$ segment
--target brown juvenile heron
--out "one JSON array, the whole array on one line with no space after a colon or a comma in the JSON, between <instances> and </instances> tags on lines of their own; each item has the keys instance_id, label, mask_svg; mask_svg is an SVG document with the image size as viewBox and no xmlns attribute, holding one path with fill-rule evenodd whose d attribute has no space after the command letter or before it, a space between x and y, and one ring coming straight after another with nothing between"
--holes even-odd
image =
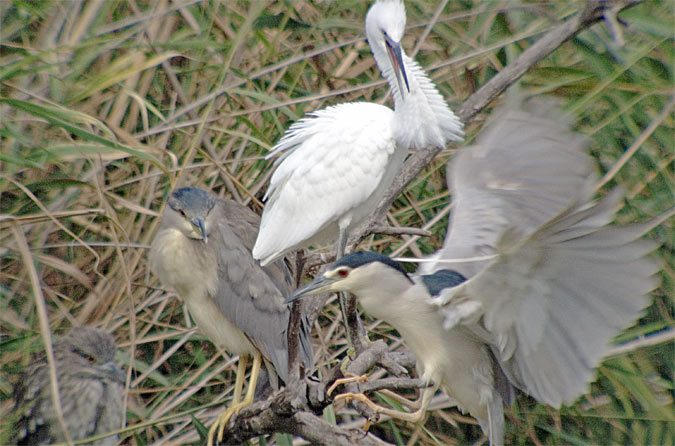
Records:
<instances>
[{"instance_id":1,"label":"brown juvenile heron","mask_svg":"<svg viewBox=\"0 0 675 446\"><path fill-rule=\"evenodd\" d=\"M76 441L110 432L121 428L124 414L123 394L125 375L114 362L115 344L113 337L109 334L94 328L82 326L73 328L68 335L54 342L54 358L62 413L70 438ZM13 434L13 444L24 445L44 445L65 442L66 437L57 417L52 397L49 366L45 355L41 353L24 371L14 391L16 421ZM87 444L102 446L111 446L119 443L119 435L112 435Z\"/></svg>"},{"instance_id":2,"label":"brown juvenile heron","mask_svg":"<svg viewBox=\"0 0 675 446\"><path fill-rule=\"evenodd\" d=\"M290 311L284 301L293 289L294 281L290 271L283 259L262 267L250 254L258 232L260 217L244 206L233 201L217 197L202 189L187 187L172 191L163 214L160 228L152 243L149 258L150 267L165 286L173 287L186 304L191 315L199 328L212 342L233 354L239 355L233 399L230 407L220 415L209 431L209 445L213 442L214 435L218 430L218 441L222 441L223 431L231 416L252 403L261 363L265 361L272 386L277 387L277 377L286 383L289 371L287 334ZM303 314L300 338L300 355L308 370L312 368L313 355L307 318ZM241 400L246 368L249 358L254 358L247 395Z\"/></svg>"},{"instance_id":3,"label":"brown juvenile heron","mask_svg":"<svg viewBox=\"0 0 675 446\"><path fill-rule=\"evenodd\" d=\"M464 410L476 417L493 446L503 445L504 428L503 405L510 403L514 386L552 407L573 402L585 389L594 376L594 368L607 353L612 339L635 321L649 301L647 295L657 284L658 265L647 256L656 244L639 238L647 231L672 214L672 210L649 223L624 227L610 226L621 194L612 193L595 204L591 200L595 180L584 140L569 130L565 119L547 106L531 112L507 109L479 136L476 146L459 151L448 170L455 203L444 247L422 265L417 276L410 277L400 265L380 254L360 251L334 263L322 276L296 291L289 302L303 296L331 291L348 291L356 295L364 311L394 326L417 357L419 376L431 386L423 390L419 407L415 412L401 412L376 405L361 394L344 394L341 398L362 400L378 412L410 421L420 420L436 390L440 387Z\"/></svg>"}]
</instances>

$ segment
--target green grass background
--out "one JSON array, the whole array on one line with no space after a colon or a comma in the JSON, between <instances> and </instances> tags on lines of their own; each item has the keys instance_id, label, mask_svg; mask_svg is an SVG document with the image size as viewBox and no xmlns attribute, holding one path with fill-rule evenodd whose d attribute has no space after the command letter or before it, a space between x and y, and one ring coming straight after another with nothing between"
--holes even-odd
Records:
<instances>
[{"instance_id":1,"label":"green grass background","mask_svg":"<svg viewBox=\"0 0 675 446\"><path fill-rule=\"evenodd\" d=\"M147 249L159 221L157 217L168 192L175 186L194 185L211 189L259 211L272 164L262 158L293 121L320 107L351 100L391 102L364 38L363 23L370 2L351 0L329 1L39 1L0 1L0 257L0 419L7 420L12 386L22 368L42 345L31 274L36 273L47 306L51 330L59 336L76 323L95 323L115 332L120 349L118 359L130 373L124 445L199 443L194 420L207 424L231 395L235 359L220 353L194 329L179 300L162 288L147 269ZM561 47L523 76L520 87L525 94L555 96L576 118L576 128L590 137L598 171L607 178L599 194L619 185L628 195L617 218L619 223L642 221L667 209L673 202L673 2L651 0L623 12L625 46L619 47L603 24L595 25ZM609 358L599 368L598 379L574 406L556 410L522 396L507 414L507 445L671 444L675 443L673 407L673 338L651 346L635 343L631 352ZM584 2L491 1L469 0L441 2L408 0L408 31L402 45L425 67L450 105L457 106L558 22L578 13ZM391 224L429 228L434 235L428 238L369 236L362 248L408 256L421 256L439 249L448 218L434 219L450 202L443 171L456 146L443 151L394 203L388 217ZM441 403L421 425L384 421L370 430L395 444L480 444L481 432L473 421ZM673 229L671 221L649 234L663 245L655 254L664 264L662 282L640 322L619 338L624 341L673 327ZM334 302L325 309L314 331L320 373L343 358L346 346L337 308ZM385 324L366 318L372 338L385 338L398 348L398 334ZM491 110L487 110L467 126L467 142L471 142ZM361 418L346 409L335 414L338 422L357 422ZM9 426L2 424L0 438L6 438ZM20 251L21 239L26 240L30 251ZM257 439L261 445L276 439Z\"/></svg>"}]
</instances>

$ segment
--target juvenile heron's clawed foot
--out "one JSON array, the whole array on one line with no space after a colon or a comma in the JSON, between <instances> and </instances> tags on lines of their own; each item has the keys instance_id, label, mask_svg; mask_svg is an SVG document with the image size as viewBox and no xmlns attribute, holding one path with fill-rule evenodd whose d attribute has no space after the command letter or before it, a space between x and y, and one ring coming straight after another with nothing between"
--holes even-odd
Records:
<instances>
[{"instance_id":1,"label":"juvenile heron's clawed foot","mask_svg":"<svg viewBox=\"0 0 675 446\"><path fill-rule=\"evenodd\" d=\"M350 383L357 382L367 382L367 375L363 374L364 375L358 375L348 372L344 372L345 377L335 380L331 386L327 389L327 395L330 396L335 390L338 386Z\"/></svg>"},{"instance_id":2,"label":"juvenile heron's clawed foot","mask_svg":"<svg viewBox=\"0 0 675 446\"><path fill-rule=\"evenodd\" d=\"M218 416L216 420L209 430L207 446L211 446L222 442L224 433L224 430L228 424L232 416L238 414L242 409L250 404L250 402L242 401L230 407ZM217 442L214 444L214 438L217 431Z\"/></svg>"}]
</instances>

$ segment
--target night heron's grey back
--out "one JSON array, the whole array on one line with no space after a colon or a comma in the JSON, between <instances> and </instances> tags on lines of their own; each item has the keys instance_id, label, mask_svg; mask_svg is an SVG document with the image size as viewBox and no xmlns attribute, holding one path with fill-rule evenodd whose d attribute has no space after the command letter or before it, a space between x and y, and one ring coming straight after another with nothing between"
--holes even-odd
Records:
<instances>
[{"instance_id":1,"label":"night heron's grey back","mask_svg":"<svg viewBox=\"0 0 675 446\"><path fill-rule=\"evenodd\" d=\"M90 327L74 327L68 335L54 343L54 356L62 413L71 439L75 441L121 429L124 412L123 395L125 374L114 364L115 342L111 335ZM15 389L15 413L18 419L14 426L13 443L20 445L47 445L66 441L52 401L49 367L45 354L40 354L24 371ZM88 444L111 446L119 443L119 435L113 435Z\"/></svg>"},{"instance_id":2,"label":"night heron's grey back","mask_svg":"<svg viewBox=\"0 0 675 446\"><path fill-rule=\"evenodd\" d=\"M149 261L151 268L165 286L173 286L184 301L198 326L212 342L234 354L253 354L256 348L266 360L273 364L275 370L269 370L271 380L277 375L286 382L288 376L288 359L287 332L290 310L284 301L294 286L291 272L283 259L262 267L250 255L256 238L260 219L256 214L244 206L197 188L181 188L171 194L162 219L162 224L152 244ZM301 358L310 370L313 363L308 321L303 316L300 338ZM207 237L204 241L198 226L200 221ZM190 223L191 218L197 225Z\"/></svg>"}]
</instances>

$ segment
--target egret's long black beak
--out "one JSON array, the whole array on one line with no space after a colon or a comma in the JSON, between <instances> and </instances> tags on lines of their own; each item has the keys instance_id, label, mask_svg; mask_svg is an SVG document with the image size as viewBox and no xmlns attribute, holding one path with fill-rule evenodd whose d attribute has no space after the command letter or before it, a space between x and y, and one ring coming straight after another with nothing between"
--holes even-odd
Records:
<instances>
[{"instance_id":1,"label":"egret's long black beak","mask_svg":"<svg viewBox=\"0 0 675 446\"><path fill-rule=\"evenodd\" d=\"M196 216L192 218L191 222L195 227L199 228L202 238L205 243L208 243L208 237L205 229L205 225L204 220L201 216Z\"/></svg>"},{"instance_id":2,"label":"egret's long black beak","mask_svg":"<svg viewBox=\"0 0 675 446\"><path fill-rule=\"evenodd\" d=\"M409 93L410 91L409 85L402 57L402 50L399 42L396 42L387 36L385 36L385 43L397 80L397 81L402 97L404 93L403 83L405 83L405 92Z\"/></svg>"},{"instance_id":3,"label":"egret's long black beak","mask_svg":"<svg viewBox=\"0 0 675 446\"><path fill-rule=\"evenodd\" d=\"M336 279L322 276L317 278L305 285L295 290L295 291L290 297L286 299L285 303L288 304L306 296L319 294L332 291L332 286L336 281Z\"/></svg>"}]
</instances>

